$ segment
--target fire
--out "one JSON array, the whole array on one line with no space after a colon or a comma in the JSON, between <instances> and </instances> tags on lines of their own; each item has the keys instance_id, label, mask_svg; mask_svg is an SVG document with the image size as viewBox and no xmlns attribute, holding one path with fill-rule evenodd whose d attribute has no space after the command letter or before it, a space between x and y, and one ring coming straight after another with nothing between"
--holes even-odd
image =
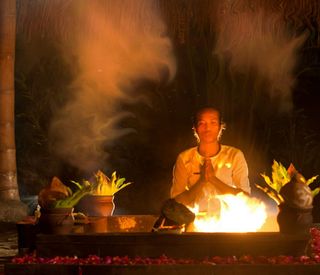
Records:
<instances>
[{"instance_id":1,"label":"fire","mask_svg":"<svg viewBox=\"0 0 320 275\"><path fill-rule=\"evenodd\" d=\"M197 214L193 226L192 231L199 232L256 232L261 228L267 219L266 206L262 201L248 196L243 193L239 193L236 195L220 195L216 197L218 206L220 203L220 211L212 211L204 213L198 211L198 206L190 210Z\"/></svg>"}]
</instances>

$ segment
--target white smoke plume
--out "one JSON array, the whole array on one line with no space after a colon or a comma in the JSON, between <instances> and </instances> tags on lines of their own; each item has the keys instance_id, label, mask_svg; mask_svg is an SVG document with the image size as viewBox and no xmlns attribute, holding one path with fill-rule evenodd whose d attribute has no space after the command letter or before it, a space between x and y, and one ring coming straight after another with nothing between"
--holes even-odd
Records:
<instances>
[{"instance_id":1,"label":"white smoke plume","mask_svg":"<svg viewBox=\"0 0 320 275\"><path fill-rule=\"evenodd\" d=\"M175 75L176 67L171 42L166 35L166 28L159 14L158 2L151 0L127 0L123 1L103 0L104 1L95 0L93 1L75 1L73 13L69 22L74 18L80 18L73 26L71 44L66 45L66 55L78 57L80 73L71 88L71 99L57 114L51 126L52 147L58 155L74 166L86 172L90 172L101 167L107 160L108 154L104 149L105 145L110 145L117 138L128 133L133 129L121 128L116 124L131 113L119 109L119 102L133 103L140 99L129 93L134 90L133 82L139 80L162 81L164 72L169 80Z\"/></svg>"},{"instance_id":2,"label":"white smoke plume","mask_svg":"<svg viewBox=\"0 0 320 275\"><path fill-rule=\"evenodd\" d=\"M257 72L261 79L266 79L270 83L269 92L270 97L279 100L282 111L286 111L290 110L292 105L291 90L294 84L293 72L297 61L297 51L307 37L306 32L298 37L289 33L282 18L278 14L267 12L262 9L241 9L235 10L231 9L224 9L224 13L220 15L217 23L218 33L217 43L213 53L220 55L227 53L231 56L231 70L241 72L247 72L253 69Z\"/></svg>"}]
</instances>

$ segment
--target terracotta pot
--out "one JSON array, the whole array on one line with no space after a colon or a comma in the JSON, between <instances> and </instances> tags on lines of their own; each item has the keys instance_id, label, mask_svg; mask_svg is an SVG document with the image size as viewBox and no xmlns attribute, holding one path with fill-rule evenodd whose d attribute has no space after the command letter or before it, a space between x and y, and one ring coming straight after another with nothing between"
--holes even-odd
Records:
<instances>
[{"instance_id":1,"label":"terracotta pot","mask_svg":"<svg viewBox=\"0 0 320 275\"><path fill-rule=\"evenodd\" d=\"M308 209L304 209L294 208L289 206L285 204L280 204L279 207L279 212L277 218L278 226L279 224L279 229L281 233L292 234L305 234L309 232L309 230L313 223L312 208Z\"/></svg>"},{"instance_id":2,"label":"terracotta pot","mask_svg":"<svg viewBox=\"0 0 320 275\"><path fill-rule=\"evenodd\" d=\"M71 232L73 228L74 223L73 212L73 208L55 208L57 209L41 210L41 215L39 221L39 225L40 231L41 233L54 234L67 234Z\"/></svg>"},{"instance_id":3,"label":"terracotta pot","mask_svg":"<svg viewBox=\"0 0 320 275\"><path fill-rule=\"evenodd\" d=\"M110 216L113 214L115 206L113 201L114 197L115 196L103 196L85 195L80 201L77 205L76 207L77 211L81 212L88 216Z\"/></svg>"}]
</instances>

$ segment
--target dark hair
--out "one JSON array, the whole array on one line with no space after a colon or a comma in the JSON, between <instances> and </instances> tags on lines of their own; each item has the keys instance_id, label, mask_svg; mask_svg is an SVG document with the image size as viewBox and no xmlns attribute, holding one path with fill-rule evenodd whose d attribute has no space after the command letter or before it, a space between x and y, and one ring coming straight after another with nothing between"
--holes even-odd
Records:
<instances>
[{"instance_id":1,"label":"dark hair","mask_svg":"<svg viewBox=\"0 0 320 275\"><path fill-rule=\"evenodd\" d=\"M194 127L197 126L198 119L200 114L206 110L213 110L218 112L219 116L219 121L221 125L222 123L222 115L220 109L215 106L209 105L204 105L206 106L202 106L195 111L192 117L192 122Z\"/></svg>"}]
</instances>

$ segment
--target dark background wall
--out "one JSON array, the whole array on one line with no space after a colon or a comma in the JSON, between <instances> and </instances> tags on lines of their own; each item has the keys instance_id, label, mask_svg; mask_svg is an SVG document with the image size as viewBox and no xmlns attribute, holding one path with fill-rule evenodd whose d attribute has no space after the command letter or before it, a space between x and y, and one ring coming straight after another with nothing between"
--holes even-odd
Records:
<instances>
[{"instance_id":1,"label":"dark background wall","mask_svg":"<svg viewBox=\"0 0 320 275\"><path fill-rule=\"evenodd\" d=\"M115 117L111 128L106 128L99 146L105 151L97 165L91 163L78 165L77 158L84 158L80 148L67 157L68 148L54 147L58 139L72 141L79 133L73 124L54 124L57 117L67 120L61 113L70 103L78 100L76 90L87 85L92 91L101 89L99 79L93 78L79 84L78 75L84 75L82 55L74 44L76 33L81 31L82 39L96 52L94 39L91 44L93 30L76 27L79 22L86 22L85 14L96 18L94 12L76 1L34 1L20 0L18 4L15 86L16 92L16 140L19 188L22 196L34 195L56 175L65 182L90 177L97 168L109 174L114 170L134 183L116 196L117 213L155 213L169 194L172 167L179 152L195 144L191 128L191 115L201 104L213 104L221 107L227 127L221 142L241 148L248 160L251 182L255 196L266 199L253 185L262 181L259 174L263 172L269 173L273 158L287 166L292 162L307 178L320 173L319 85L320 73L319 6L318 1L182 1L155 1L151 8L142 1L133 2L125 1L117 6L114 1L94 1L104 9L106 18L114 11L135 22L153 22L147 17L157 15L165 27L166 32L155 35L172 41L168 51L173 57L163 57L163 64L158 60L157 78L147 75L149 63L135 69L143 72L140 77L134 76L118 85L124 96L115 98L114 94L101 93L96 104L97 110L101 108L106 122ZM82 115L72 115L74 123L88 119L81 127L89 132L94 121ZM165 62L174 60L175 71ZM117 130L129 130L117 135L113 133ZM63 137L56 135L56 130L64 133ZM105 45L112 45L112 36ZM141 17L137 18L132 15L141 12ZM121 26L118 30L124 37L130 33L121 33ZM127 69L122 65L121 73ZM62 125L59 129L51 125ZM152 42L150 48L156 50ZM127 114L119 118L117 114ZM320 207L316 200L315 208ZM318 185L319 179L313 185Z\"/></svg>"}]
</instances>

